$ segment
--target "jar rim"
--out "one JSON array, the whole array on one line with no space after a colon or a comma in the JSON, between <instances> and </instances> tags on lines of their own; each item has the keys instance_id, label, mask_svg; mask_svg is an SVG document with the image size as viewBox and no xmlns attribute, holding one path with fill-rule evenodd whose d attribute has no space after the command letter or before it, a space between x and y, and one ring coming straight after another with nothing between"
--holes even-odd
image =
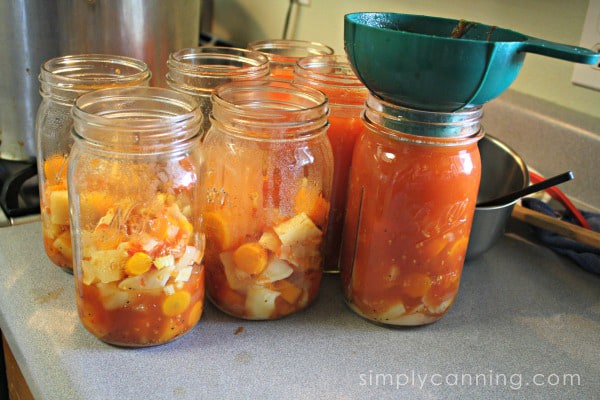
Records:
<instances>
[{"instance_id":1,"label":"jar rim","mask_svg":"<svg viewBox=\"0 0 600 400\"><path fill-rule=\"evenodd\" d=\"M302 137L313 134L327 126L329 110L327 96L319 90L311 87L283 80L270 79L238 81L224 84L218 87L212 96L213 108L211 118L231 130L239 133L250 132L257 137L263 138Z\"/></svg>"},{"instance_id":2,"label":"jar rim","mask_svg":"<svg viewBox=\"0 0 600 400\"><path fill-rule=\"evenodd\" d=\"M334 54L334 49L327 45L319 42L295 39L267 39L265 40L259 40L248 43L248 48L252 50L258 51L266 55L272 61L294 64L298 59L312 55L321 55Z\"/></svg>"},{"instance_id":3,"label":"jar rim","mask_svg":"<svg viewBox=\"0 0 600 400\"><path fill-rule=\"evenodd\" d=\"M39 77L40 82L67 89L78 90L91 90L104 87L108 84L140 84L150 79L151 73L148 66L144 61L131 57L109 54L78 54L61 56L50 59L43 63ZM107 68L105 70L99 69L89 63L97 63L102 66L111 67L112 71ZM126 74L122 74L121 68L126 68L132 72Z\"/></svg>"},{"instance_id":4,"label":"jar rim","mask_svg":"<svg viewBox=\"0 0 600 400\"><path fill-rule=\"evenodd\" d=\"M252 50L232 47L216 46L203 46L201 47L193 47L180 49L170 54L167 61L167 65L171 68L176 68L190 73L194 73L212 75L222 75L229 74L235 70L237 74L251 73L256 70L268 69L269 60L264 54ZM231 68L234 64L236 68Z\"/></svg>"},{"instance_id":5,"label":"jar rim","mask_svg":"<svg viewBox=\"0 0 600 400\"><path fill-rule=\"evenodd\" d=\"M99 147L117 147L125 152L147 151L149 147L154 150L164 150L188 142L201 134L202 115L199 104L192 96L165 88L137 86L138 87L117 87L101 89L84 94L76 100L72 112L74 122L72 132L75 137Z\"/></svg>"},{"instance_id":6,"label":"jar rim","mask_svg":"<svg viewBox=\"0 0 600 400\"><path fill-rule=\"evenodd\" d=\"M297 61L294 68L294 74L304 80L309 80L321 85L333 87L349 87L355 89L364 89L365 93L368 90L359 79L352 68L347 56L331 54L332 55L317 55L305 57Z\"/></svg>"}]
</instances>

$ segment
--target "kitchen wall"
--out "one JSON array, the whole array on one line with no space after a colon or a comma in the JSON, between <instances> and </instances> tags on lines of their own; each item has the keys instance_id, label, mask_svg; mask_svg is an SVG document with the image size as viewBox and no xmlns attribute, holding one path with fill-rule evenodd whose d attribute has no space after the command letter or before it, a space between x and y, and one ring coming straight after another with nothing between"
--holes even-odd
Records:
<instances>
[{"instance_id":1,"label":"kitchen wall","mask_svg":"<svg viewBox=\"0 0 600 400\"><path fill-rule=\"evenodd\" d=\"M289 32L291 38L324 42L334 48L337 53L343 53L343 17L346 13L362 11L386 11L432 15L451 18L472 20L513 30L529 35L578 46L588 4L587 0L395 0L311 0L308 7L295 7ZM521 72L511 88L518 92L546 100L552 103L600 119L600 92L571 84L573 63L528 53ZM216 0L214 4L214 19L212 31L216 35L242 46L253 40L282 37L284 23L289 2L285 0Z\"/></svg>"}]
</instances>

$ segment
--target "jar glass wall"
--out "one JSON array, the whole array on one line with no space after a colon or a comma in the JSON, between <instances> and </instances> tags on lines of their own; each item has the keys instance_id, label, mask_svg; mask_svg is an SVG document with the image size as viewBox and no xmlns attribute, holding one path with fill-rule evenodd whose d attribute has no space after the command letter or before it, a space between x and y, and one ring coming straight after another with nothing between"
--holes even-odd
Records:
<instances>
[{"instance_id":1,"label":"jar glass wall","mask_svg":"<svg viewBox=\"0 0 600 400\"><path fill-rule=\"evenodd\" d=\"M481 171L477 141L484 135L480 125L481 109L470 109L452 113L432 113L402 108L369 95L363 118L365 129L356 144L352 164L341 260L342 285L345 298L351 309L365 318L385 325L421 325L436 321L446 313L457 295L475 207Z\"/></svg>"},{"instance_id":2,"label":"jar glass wall","mask_svg":"<svg viewBox=\"0 0 600 400\"><path fill-rule=\"evenodd\" d=\"M266 80L230 83L219 87L213 97L213 123L203 143L207 174L202 182L203 202L203 228L207 238L205 265L207 272L207 294L211 301L224 312L244 319L276 319L303 309L313 301L319 290L322 273L324 236L327 226L332 179L333 157L326 133L328 112L326 96L318 90L281 81Z\"/></svg>"},{"instance_id":3,"label":"jar glass wall","mask_svg":"<svg viewBox=\"0 0 600 400\"><path fill-rule=\"evenodd\" d=\"M329 222L325 242L325 272L339 272L338 264L346 204L349 174L354 146L357 137L362 132L363 126L360 115L364 107L368 92L366 88L355 75L346 57L339 55L326 55L305 57L297 62L294 71L294 82L310 86L320 90L327 95L330 109L329 121L330 125L327 133L332 147L334 158L334 175Z\"/></svg>"},{"instance_id":4,"label":"jar glass wall","mask_svg":"<svg viewBox=\"0 0 600 400\"><path fill-rule=\"evenodd\" d=\"M259 79L269 75L269 60L265 55L251 50L227 47L213 46L205 46L203 47L185 48L170 54L167 64L168 68L166 79L168 86L173 89L194 96L200 104L203 116L203 133L207 132L210 126L210 120L209 116L212 110L211 96L217 86L233 81Z\"/></svg>"},{"instance_id":5,"label":"jar glass wall","mask_svg":"<svg viewBox=\"0 0 600 400\"><path fill-rule=\"evenodd\" d=\"M37 112L35 128L42 228L45 251L52 262L69 272L72 271L72 253L66 177L69 153L73 142L70 132L73 123L71 109L76 99L81 95L97 89L110 87L147 85L152 74L144 62L126 57L102 54L84 54L58 57L47 61L42 65L39 77L42 100Z\"/></svg>"},{"instance_id":6,"label":"jar glass wall","mask_svg":"<svg viewBox=\"0 0 600 400\"><path fill-rule=\"evenodd\" d=\"M74 119L73 135L75 139L68 166L68 186L73 238L73 254L78 313L86 329L103 341L122 346L148 346L168 342L188 332L199 320L203 309L204 269L201 263L205 246L204 235L200 232L199 181L201 174L200 133L201 115L197 102L190 96L166 89L140 87L103 89L83 95L78 99L73 111Z\"/></svg>"}]
</instances>

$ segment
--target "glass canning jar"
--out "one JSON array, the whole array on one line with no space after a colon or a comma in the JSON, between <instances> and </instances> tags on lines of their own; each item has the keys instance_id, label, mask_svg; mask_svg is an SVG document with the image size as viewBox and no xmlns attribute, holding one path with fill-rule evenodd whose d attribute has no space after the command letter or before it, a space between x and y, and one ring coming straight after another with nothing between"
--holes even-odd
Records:
<instances>
[{"instance_id":1,"label":"glass canning jar","mask_svg":"<svg viewBox=\"0 0 600 400\"><path fill-rule=\"evenodd\" d=\"M73 142L70 132L73 123L71 109L75 101L80 95L97 89L109 87L147 85L152 74L144 62L126 57L103 54L83 54L57 57L43 63L39 77L42 100L37 112L35 127L39 187L43 240L46 253L53 263L72 273L72 254L66 177L69 153Z\"/></svg>"},{"instance_id":2,"label":"glass canning jar","mask_svg":"<svg viewBox=\"0 0 600 400\"><path fill-rule=\"evenodd\" d=\"M182 49L170 54L167 62L168 70L166 77L167 84L172 89L192 95L199 101L203 116L203 133L207 132L210 126L210 120L209 116L212 109L211 96L217 86L228 82L243 80L259 79L269 75L269 60L265 55L251 50L227 47L213 46L198 47Z\"/></svg>"},{"instance_id":3,"label":"glass canning jar","mask_svg":"<svg viewBox=\"0 0 600 400\"><path fill-rule=\"evenodd\" d=\"M198 186L201 175L200 134L201 114L196 99L169 89L141 87L103 89L80 96L73 109L74 124L72 132L74 139L68 167L68 186L73 238L73 254L78 313L86 329L103 341L120 346L149 346L167 342L193 329L203 312L204 270L202 263L205 241L200 229Z\"/></svg>"},{"instance_id":4,"label":"glass canning jar","mask_svg":"<svg viewBox=\"0 0 600 400\"><path fill-rule=\"evenodd\" d=\"M477 142L484 135L480 120L482 113L481 107L450 113L429 112L403 108L381 100L370 94L363 115L365 129L356 143L353 157L340 266L343 290L347 304L358 314L370 320L387 325L422 325L436 321L444 315L454 301L457 294L470 233L480 179L481 167Z\"/></svg>"},{"instance_id":5,"label":"glass canning jar","mask_svg":"<svg viewBox=\"0 0 600 400\"><path fill-rule=\"evenodd\" d=\"M288 39L270 39L251 42L247 45L249 49L263 53L269 58L271 77L275 79L280 79L292 81L294 77L294 67L297 61L305 57L313 55L329 55L335 52L332 48L322 43L309 41Z\"/></svg>"},{"instance_id":6,"label":"glass canning jar","mask_svg":"<svg viewBox=\"0 0 600 400\"><path fill-rule=\"evenodd\" d=\"M212 125L203 143L206 171L202 184L203 200L203 227L207 240L205 264L207 272L207 295L214 304L226 313L240 318L260 320L279 318L307 307L317 295L322 275L324 234L327 227L334 157L326 134L328 109L326 97L322 92L288 82L275 80L232 82L219 87L213 97L213 116Z\"/></svg>"},{"instance_id":7,"label":"glass canning jar","mask_svg":"<svg viewBox=\"0 0 600 400\"><path fill-rule=\"evenodd\" d=\"M332 147L334 158L334 166L333 185L329 220L325 243L325 272L339 272L338 265L346 204L348 180L354 145L357 137L362 132L363 126L360 116L367 98L368 90L355 75L346 57L339 55L327 55L323 56L311 56L303 58L297 62L294 72L294 82L313 87L320 90L327 95L330 110L329 120L330 126L327 132Z\"/></svg>"}]
</instances>

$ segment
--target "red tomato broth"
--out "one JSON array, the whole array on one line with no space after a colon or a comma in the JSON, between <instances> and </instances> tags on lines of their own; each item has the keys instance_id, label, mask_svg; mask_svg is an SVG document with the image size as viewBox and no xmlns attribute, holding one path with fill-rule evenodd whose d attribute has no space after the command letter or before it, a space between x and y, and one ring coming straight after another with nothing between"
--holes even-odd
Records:
<instances>
[{"instance_id":1,"label":"red tomato broth","mask_svg":"<svg viewBox=\"0 0 600 400\"><path fill-rule=\"evenodd\" d=\"M180 313L175 316L168 316L164 314L161 308L168 296L161 290L138 290L130 294L122 306L112 309L106 309L100 291L96 285L89 285L79 284L77 302L80 319L85 328L101 340L114 345L131 347L163 344L173 340L183 335L196 325L202 313L204 292L204 270L201 266L196 265L189 280L177 292L183 291L190 294L189 305ZM119 291L115 286L114 290Z\"/></svg>"},{"instance_id":2,"label":"red tomato broth","mask_svg":"<svg viewBox=\"0 0 600 400\"><path fill-rule=\"evenodd\" d=\"M329 223L325 240L325 264L327 268L332 268L337 269L339 256L341 247L342 235L347 198L349 176L353 150L357 138L363 128L362 123L358 115L354 118L339 117L335 115L332 113L329 118L330 124L328 131L328 136L332 147L334 159L334 169Z\"/></svg>"},{"instance_id":3,"label":"red tomato broth","mask_svg":"<svg viewBox=\"0 0 600 400\"><path fill-rule=\"evenodd\" d=\"M464 145L442 146L428 146L426 137L422 143L400 141L365 129L355 147L349 190L341 261L342 285L346 300L357 313L375 321L397 325L419 325L437 320L448 310L457 293L474 211L481 169L476 140L469 140Z\"/></svg>"}]
</instances>

